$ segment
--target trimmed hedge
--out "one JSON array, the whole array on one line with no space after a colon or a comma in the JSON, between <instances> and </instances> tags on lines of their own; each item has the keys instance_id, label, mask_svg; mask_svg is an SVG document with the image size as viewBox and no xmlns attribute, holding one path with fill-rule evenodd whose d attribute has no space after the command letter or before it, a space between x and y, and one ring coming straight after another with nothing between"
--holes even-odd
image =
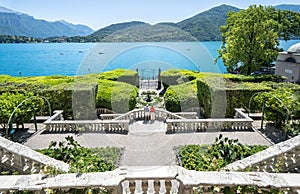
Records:
<instances>
[{"instance_id":1,"label":"trimmed hedge","mask_svg":"<svg viewBox=\"0 0 300 194\"><path fill-rule=\"evenodd\" d=\"M179 85L169 87L164 95L165 105L167 110L173 112L179 112L187 110L190 108L195 107L199 107L199 104L197 96L197 89L196 80L193 81Z\"/></svg>"},{"instance_id":2,"label":"trimmed hedge","mask_svg":"<svg viewBox=\"0 0 300 194\"><path fill-rule=\"evenodd\" d=\"M164 83L165 87L169 87L166 92L164 97L167 110L176 112L184 110L187 108L182 108L185 104L189 107L198 106L203 107L205 116L207 118L212 117L216 118L229 117L233 117L235 112L234 108L248 108L249 101L252 95L258 92L269 91L276 87L280 87L284 83L276 83L279 81L283 81L282 77L274 75L244 76L242 75L226 74L204 73L185 70L172 69L162 73L162 80ZM194 96L196 92L198 100L197 102ZM251 108L255 108L255 105L253 101ZM194 84L194 87L190 87Z\"/></svg>"},{"instance_id":3,"label":"trimmed hedge","mask_svg":"<svg viewBox=\"0 0 300 194\"><path fill-rule=\"evenodd\" d=\"M181 84L194 80L199 76L202 74L200 73L199 73L187 70L174 69L170 69L161 73L161 80L163 83L164 87L168 87L168 86Z\"/></svg>"},{"instance_id":4,"label":"trimmed hedge","mask_svg":"<svg viewBox=\"0 0 300 194\"><path fill-rule=\"evenodd\" d=\"M118 81L130 82L138 85L138 79L137 72L133 71L117 69L113 71L100 74L93 74L82 76L51 76L29 77L13 77L6 75L0 75L0 94L6 92L6 91L24 93L31 92L35 95L40 95L45 97L49 100L52 110L64 110L64 116L69 119L71 118L80 119L91 119L95 118L94 112L96 105L99 107L105 107L113 110L117 112L125 112L134 108L136 104L137 88L132 85ZM48 106L42 107L39 114L48 115Z\"/></svg>"},{"instance_id":5,"label":"trimmed hedge","mask_svg":"<svg viewBox=\"0 0 300 194\"><path fill-rule=\"evenodd\" d=\"M251 96L258 92L267 91L273 90L272 88L265 84L253 83L245 82L235 83L229 80L220 78L219 79L215 78L204 78L202 79L198 79L197 82L198 97L200 105L204 108L204 113L206 118L214 118L233 117L235 113L235 108L243 108L248 109L249 99L250 101Z\"/></svg>"},{"instance_id":6,"label":"trimmed hedge","mask_svg":"<svg viewBox=\"0 0 300 194\"><path fill-rule=\"evenodd\" d=\"M117 69L115 70L102 73L99 75L99 79L104 79L113 81L124 82L138 87L139 81L138 73L136 71L121 69Z\"/></svg>"},{"instance_id":7,"label":"trimmed hedge","mask_svg":"<svg viewBox=\"0 0 300 194\"><path fill-rule=\"evenodd\" d=\"M98 90L96 98L96 106L99 107L104 107L112 110L116 112L123 113L131 110L135 108L136 102L136 98L138 94L138 90L136 87L126 83L114 81L106 80L99 80L98 83Z\"/></svg>"}]
</instances>

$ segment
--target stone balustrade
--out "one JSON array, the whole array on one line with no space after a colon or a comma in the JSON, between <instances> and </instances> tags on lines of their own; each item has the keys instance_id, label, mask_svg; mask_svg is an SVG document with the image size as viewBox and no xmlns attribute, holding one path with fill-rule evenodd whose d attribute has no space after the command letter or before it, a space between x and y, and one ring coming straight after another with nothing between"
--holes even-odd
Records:
<instances>
[{"instance_id":1,"label":"stone balustrade","mask_svg":"<svg viewBox=\"0 0 300 194\"><path fill-rule=\"evenodd\" d=\"M250 156L242 160L233 163L226 166L223 170L238 171L251 170L251 171L274 172L287 172L294 171L295 168L300 167L300 134L298 136L283 142L274 145L263 151Z\"/></svg>"},{"instance_id":2,"label":"stone balustrade","mask_svg":"<svg viewBox=\"0 0 300 194\"><path fill-rule=\"evenodd\" d=\"M236 119L241 118L252 120L248 115L249 114L245 113L245 109L241 108L235 108L235 114L234 118Z\"/></svg>"},{"instance_id":3,"label":"stone balustrade","mask_svg":"<svg viewBox=\"0 0 300 194\"><path fill-rule=\"evenodd\" d=\"M115 118L114 120L144 120L145 118L145 114L144 109L135 109L131 111L120 116ZM185 119L184 117L180 116L175 113L172 113L163 109L156 108L155 111L155 119L167 119L165 118L172 119Z\"/></svg>"},{"instance_id":4,"label":"stone balustrade","mask_svg":"<svg viewBox=\"0 0 300 194\"><path fill-rule=\"evenodd\" d=\"M220 131L233 130L238 131L251 130L252 128L252 122L247 119L194 119L176 120L172 120L168 119L166 120L167 126L167 133L184 132L189 132L193 131L195 132L216 131Z\"/></svg>"},{"instance_id":5,"label":"stone balustrade","mask_svg":"<svg viewBox=\"0 0 300 194\"><path fill-rule=\"evenodd\" d=\"M45 122L58 121L64 120L63 115L63 110L55 110L54 113L54 115L50 117L50 118L45 121Z\"/></svg>"},{"instance_id":6,"label":"stone balustrade","mask_svg":"<svg viewBox=\"0 0 300 194\"><path fill-rule=\"evenodd\" d=\"M245 114L243 109L236 109L236 115L234 119L227 118L223 119L168 119L166 120L167 126L167 133L184 132L188 132L195 131L193 132L215 131L220 131L233 130L237 131L252 130L252 126L253 120Z\"/></svg>"},{"instance_id":7,"label":"stone balustrade","mask_svg":"<svg viewBox=\"0 0 300 194\"><path fill-rule=\"evenodd\" d=\"M115 113L111 110L106 108L96 108L96 113L97 115L106 114L113 114Z\"/></svg>"},{"instance_id":8,"label":"stone balustrade","mask_svg":"<svg viewBox=\"0 0 300 194\"><path fill-rule=\"evenodd\" d=\"M175 112L177 113L173 113L175 114L182 117L186 119L198 119L198 113L196 112Z\"/></svg>"},{"instance_id":9,"label":"stone balustrade","mask_svg":"<svg viewBox=\"0 0 300 194\"><path fill-rule=\"evenodd\" d=\"M103 120L112 120L123 115L124 114L100 114L100 119Z\"/></svg>"},{"instance_id":10,"label":"stone balustrade","mask_svg":"<svg viewBox=\"0 0 300 194\"><path fill-rule=\"evenodd\" d=\"M122 133L127 134L129 130L129 120L113 121L115 120L64 120L62 115L63 111L54 111L54 115L44 122L45 126L45 131L50 132L96 132L117 133Z\"/></svg>"},{"instance_id":11,"label":"stone balustrade","mask_svg":"<svg viewBox=\"0 0 300 194\"><path fill-rule=\"evenodd\" d=\"M67 120L63 121L55 121L44 123L46 127L45 128L46 131L51 132L98 132L119 133L128 133L129 129L129 121L127 120L113 121L115 120L106 121L108 120L75 120L77 121L71 120Z\"/></svg>"},{"instance_id":12,"label":"stone balustrade","mask_svg":"<svg viewBox=\"0 0 300 194\"><path fill-rule=\"evenodd\" d=\"M23 145L8 140L4 138L0 137L0 166L10 171L17 171L21 174L40 173L46 165L55 167L57 169L64 172L68 172L69 165L63 162L54 159L37 152Z\"/></svg>"},{"instance_id":13,"label":"stone balustrade","mask_svg":"<svg viewBox=\"0 0 300 194\"><path fill-rule=\"evenodd\" d=\"M221 193L220 189L225 188L235 188L238 186L246 186L257 187L263 192L272 189L277 189L280 191L286 191L290 193L297 193L300 189L300 174L286 173L288 174L278 173L250 172L200 172L187 170L177 166L160 166L144 167L141 166L137 167L123 167L110 172L79 174L41 175L43 174L33 175L7 176L0 176L0 192L5 193L9 193L9 191L31 191L37 193L43 193L47 190L52 189L59 189L68 192L72 189L96 189L101 188L105 189L110 193L116 194L127 193L168 193L191 194L195 192L199 193L212 193L210 188L215 187L215 193Z\"/></svg>"}]
</instances>

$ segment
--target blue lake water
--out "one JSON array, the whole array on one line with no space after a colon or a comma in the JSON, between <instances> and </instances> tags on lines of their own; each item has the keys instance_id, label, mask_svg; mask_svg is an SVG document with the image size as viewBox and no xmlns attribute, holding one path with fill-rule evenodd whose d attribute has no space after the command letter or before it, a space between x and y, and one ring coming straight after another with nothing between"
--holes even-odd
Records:
<instances>
[{"instance_id":1,"label":"blue lake water","mask_svg":"<svg viewBox=\"0 0 300 194\"><path fill-rule=\"evenodd\" d=\"M54 75L78 75L92 73L97 73L118 68L133 69L139 69L140 74L146 77L157 73L158 68L165 70L171 68L177 68L208 72L216 72L223 73L227 71L221 60L216 65L212 62L218 55L217 50L220 46L222 42L211 42L191 43L181 42L179 43L88 43L59 43L37 44L0 44L0 74L5 74L13 76L31 76ZM298 39L286 42L281 42L281 46L285 51L292 45L300 41Z\"/></svg>"}]
</instances>

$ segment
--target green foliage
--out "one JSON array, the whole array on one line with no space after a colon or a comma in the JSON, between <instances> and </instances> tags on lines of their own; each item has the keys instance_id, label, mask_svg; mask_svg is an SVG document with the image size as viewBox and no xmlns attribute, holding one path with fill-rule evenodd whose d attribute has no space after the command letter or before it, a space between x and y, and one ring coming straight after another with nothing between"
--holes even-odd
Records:
<instances>
[{"instance_id":1,"label":"green foliage","mask_svg":"<svg viewBox=\"0 0 300 194\"><path fill-rule=\"evenodd\" d=\"M33 98L33 93L28 92L24 93L13 93L5 92L0 95L0 125L1 123L3 129L5 128L9 119L9 118L17 106L20 105L20 106L15 112L13 116L11 121L16 123L18 124L22 123L27 122L32 118L33 114L33 112L38 110L38 109L42 107L44 100L40 98ZM28 98L32 98L25 101L24 100ZM22 106L19 104L23 102Z\"/></svg>"},{"instance_id":2,"label":"green foliage","mask_svg":"<svg viewBox=\"0 0 300 194\"><path fill-rule=\"evenodd\" d=\"M219 170L229 164L235 161L240 160L253 154L266 149L266 146L249 146L240 144L237 139L229 139L220 135L211 146L190 145L182 146L178 147L179 156L181 160L183 167L190 170L205 171L214 171Z\"/></svg>"},{"instance_id":3,"label":"green foliage","mask_svg":"<svg viewBox=\"0 0 300 194\"><path fill-rule=\"evenodd\" d=\"M138 73L136 71L121 69L115 69L115 70L102 73L99 75L99 79L104 79L114 81L123 82L136 86L138 85Z\"/></svg>"},{"instance_id":4,"label":"green foliage","mask_svg":"<svg viewBox=\"0 0 300 194\"><path fill-rule=\"evenodd\" d=\"M99 75L93 74L89 75L72 77L73 76L58 76L24 77L13 77L5 75L0 75L0 94L8 91L13 92L26 93L31 92L35 95L45 96L50 102L52 110L64 110L64 114L65 118L90 119L96 105L99 107L106 107L112 109L112 108L117 112L125 112L134 108L136 104L137 88L129 84L136 85L138 80L137 72L128 70L117 69L113 71L103 73ZM48 107L41 107L38 114L43 115L48 114Z\"/></svg>"},{"instance_id":5,"label":"green foliage","mask_svg":"<svg viewBox=\"0 0 300 194\"><path fill-rule=\"evenodd\" d=\"M240 67L241 72L244 74L250 75L250 73L260 69L263 66L267 66L277 59L279 48L279 36L287 40L293 35L299 35L300 30L299 26L300 20L300 14L296 12L276 10L272 7L267 7L252 5L247 9L234 13L228 13L227 24L221 28L223 45L219 51L219 55L222 59L229 72L233 72L235 68Z\"/></svg>"},{"instance_id":6,"label":"green foliage","mask_svg":"<svg viewBox=\"0 0 300 194\"><path fill-rule=\"evenodd\" d=\"M278 126L282 125L285 121L293 119L299 119L300 117L299 113L300 109L300 97L299 92L288 88L279 88L272 91L266 93L262 93L256 96L254 99L257 103L262 105L264 102L265 106L265 118L270 121L273 121Z\"/></svg>"},{"instance_id":7,"label":"green foliage","mask_svg":"<svg viewBox=\"0 0 300 194\"><path fill-rule=\"evenodd\" d=\"M138 89L135 87L129 84L121 82L106 80L99 80L98 85L98 90L96 98L96 106L99 107L105 107L114 111L122 113L129 111L135 108L136 102L136 98L138 93Z\"/></svg>"},{"instance_id":8,"label":"green foliage","mask_svg":"<svg viewBox=\"0 0 300 194\"><path fill-rule=\"evenodd\" d=\"M180 85L170 86L167 90L165 94L164 93L165 106L168 111L175 112L182 112L180 111L186 110L193 107L199 107L198 99L197 96L197 92L196 81L192 81L192 82L185 83Z\"/></svg>"},{"instance_id":9,"label":"green foliage","mask_svg":"<svg viewBox=\"0 0 300 194\"><path fill-rule=\"evenodd\" d=\"M70 172L82 173L95 172L101 172L114 170L117 167L115 166L120 154L120 149L116 148L101 148L91 149L83 147L69 135L64 142L59 142L59 143L52 141L50 145L47 149L38 151L42 153L56 159L67 163L71 165Z\"/></svg>"},{"instance_id":10,"label":"green foliage","mask_svg":"<svg viewBox=\"0 0 300 194\"><path fill-rule=\"evenodd\" d=\"M300 134L300 124L298 123L292 122L290 123L289 123L283 126L283 130L286 131L288 135L292 137L296 136Z\"/></svg>"},{"instance_id":11,"label":"green foliage","mask_svg":"<svg viewBox=\"0 0 300 194\"><path fill-rule=\"evenodd\" d=\"M234 108L243 108L248 109L249 100L253 94L263 91L269 91L276 87L280 87L281 85L295 89L298 87L293 84L277 83L278 81L282 81L282 77L274 75L267 75L249 76L229 74L220 74L196 72L186 70L172 69L161 73L165 87L169 87L164 95L165 103L167 110L176 112L193 106L197 107L199 106L204 108L204 116L208 118L213 117L233 117L235 112ZM256 109L256 105L254 102L251 107Z\"/></svg>"},{"instance_id":12,"label":"green foliage","mask_svg":"<svg viewBox=\"0 0 300 194\"><path fill-rule=\"evenodd\" d=\"M197 87L199 103L204 109L205 117L209 118L212 117L233 117L235 112L234 108L243 108L248 109L249 101L252 95L258 92L267 91L273 90L271 89L273 88L266 83L243 82L243 81L249 79L242 76L241 80L242 82L234 82L229 79L229 75L224 74L224 77L208 77L202 78L197 80ZM237 80L238 78L234 76L234 79ZM252 106L256 107L254 103Z\"/></svg>"},{"instance_id":13,"label":"green foliage","mask_svg":"<svg viewBox=\"0 0 300 194\"><path fill-rule=\"evenodd\" d=\"M163 71L161 74L161 79L165 87L169 87L168 86L181 84L194 80L198 77L201 76L201 73L188 70L174 69L170 69L166 71Z\"/></svg>"}]
</instances>

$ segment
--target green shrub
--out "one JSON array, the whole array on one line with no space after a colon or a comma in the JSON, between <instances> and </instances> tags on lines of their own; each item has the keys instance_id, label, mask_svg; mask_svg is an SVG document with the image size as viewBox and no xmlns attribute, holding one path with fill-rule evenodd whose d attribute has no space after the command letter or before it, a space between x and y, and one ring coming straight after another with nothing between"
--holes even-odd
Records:
<instances>
[{"instance_id":1,"label":"green shrub","mask_svg":"<svg viewBox=\"0 0 300 194\"><path fill-rule=\"evenodd\" d=\"M44 100L40 98L35 98L33 94L34 93L29 92L21 93L14 93L7 92L0 94L0 125L4 130L7 126L8 128L7 123L11 116L11 122L13 123L17 123L19 128L19 124L22 124L30 121L30 120L33 116L34 111L38 110L43 106ZM19 106L17 109L15 107ZM12 115L13 111L15 113Z\"/></svg>"},{"instance_id":2,"label":"green shrub","mask_svg":"<svg viewBox=\"0 0 300 194\"><path fill-rule=\"evenodd\" d=\"M71 136L67 136L65 141L59 143L52 141L47 149L39 150L38 151L55 159L60 160L67 163L71 166L70 172L76 173L101 172L114 170L115 168L121 152L121 149L117 148L94 148L92 149L83 147L76 142Z\"/></svg>"},{"instance_id":3,"label":"green shrub","mask_svg":"<svg viewBox=\"0 0 300 194\"><path fill-rule=\"evenodd\" d=\"M167 87L172 85L176 85L181 84L194 80L199 76L200 76L200 73L195 72L187 70L174 69L170 69L170 70L165 71L161 73L161 81L162 81L164 86Z\"/></svg>"},{"instance_id":4,"label":"green shrub","mask_svg":"<svg viewBox=\"0 0 300 194\"><path fill-rule=\"evenodd\" d=\"M96 98L96 106L99 107L104 107L112 110L116 112L123 113L131 110L135 108L136 102L136 98L138 93L138 89L135 87L129 84L121 82L106 80L99 80L98 83L98 90Z\"/></svg>"},{"instance_id":5,"label":"green shrub","mask_svg":"<svg viewBox=\"0 0 300 194\"><path fill-rule=\"evenodd\" d=\"M257 95L254 99L255 102L261 105L264 103L265 111L265 118L270 121L274 122L276 126L281 126L285 121L289 120L294 119L298 120L300 117L299 113L300 109L300 93L299 91L295 91L287 87L283 87L285 88L279 88L269 92L263 93L259 95Z\"/></svg>"},{"instance_id":6,"label":"green shrub","mask_svg":"<svg viewBox=\"0 0 300 194\"><path fill-rule=\"evenodd\" d=\"M170 86L167 90L165 94L164 93L165 106L168 111L175 112L180 112L188 109L194 107L199 107L199 105L196 90L196 81L190 81L192 82L185 83L180 85Z\"/></svg>"},{"instance_id":7,"label":"green shrub","mask_svg":"<svg viewBox=\"0 0 300 194\"><path fill-rule=\"evenodd\" d=\"M102 73L99 75L99 79L104 79L114 81L123 82L136 86L138 86L139 78L138 79L138 74L136 71L121 69L117 69L115 70Z\"/></svg>"},{"instance_id":8,"label":"green shrub","mask_svg":"<svg viewBox=\"0 0 300 194\"><path fill-rule=\"evenodd\" d=\"M252 95L258 92L267 91L273 90L271 87L263 83L258 83L242 82L237 83L226 79L213 77L214 78L203 78L197 80L197 87L199 103L204 109L205 114L204 116L208 118L211 117L233 117L235 112L234 108L243 108L248 109L249 101ZM255 107L255 104L252 105Z\"/></svg>"},{"instance_id":9,"label":"green shrub","mask_svg":"<svg viewBox=\"0 0 300 194\"><path fill-rule=\"evenodd\" d=\"M205 171L214 171L219 170L229 164L238 160L240 160L253 154L266 149L266 146L249 146L240 144L237 139L229 139L221 135L216 138L215 142L210 146L206 145L187 145L178 147L178 153L182 163L182 166L190 170Z\"/></svg>"}]
</instances>

